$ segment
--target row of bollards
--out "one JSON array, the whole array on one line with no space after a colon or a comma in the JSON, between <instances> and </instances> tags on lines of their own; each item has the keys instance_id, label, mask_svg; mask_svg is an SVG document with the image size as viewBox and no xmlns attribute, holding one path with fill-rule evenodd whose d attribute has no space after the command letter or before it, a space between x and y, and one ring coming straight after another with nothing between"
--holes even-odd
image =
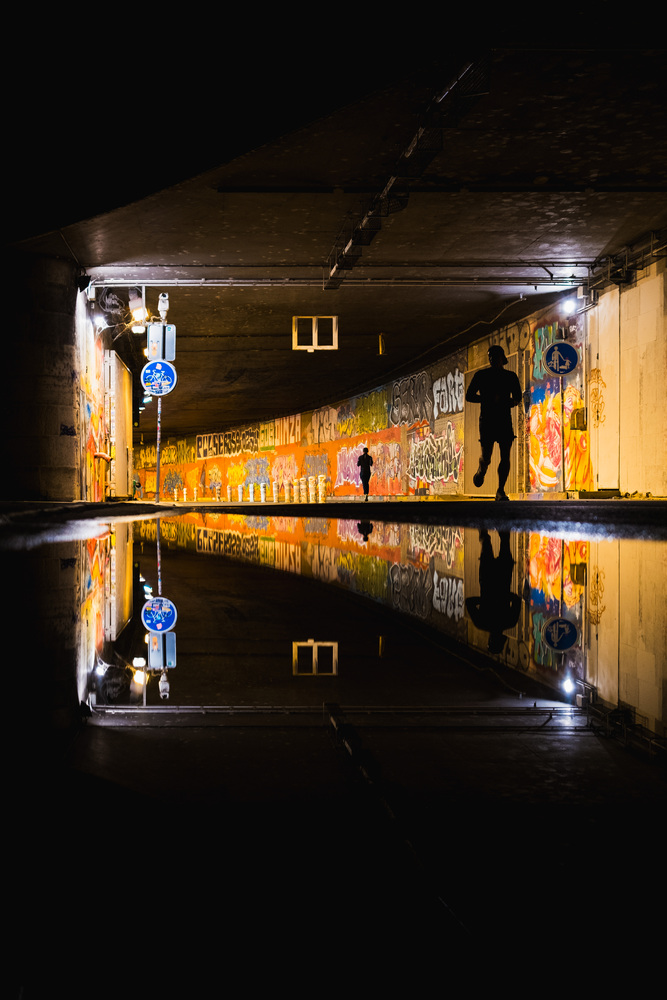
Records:
<instances>
[{"instance_id":1,"label":"row of bollards","mask_svg":"<svg viewBox=\"0 0 667 1000\"><path fill-rule=\"evenodd\" d=\"M326 503L326 475L315 476L296 478L291 483L287 480L283 485L284 503ZM258 489L255 484L249 484L247 491L247 501L253 503L256 497L256 493L259 492L259 501L265 503L267 498L267 484L261 482ZM188 498L188 490L186 486L181 490L174 488L174 501L178 502L181 496L184 503ZM274 481L272 488L274 503L280 502L280 482ZM244 486L240 483L237 488L237 502L242 503L246 498ZM221 500L221 485L214 486L216 502ZM232 485L227 485L227 502L232 504ZM193 493L194 502L198 501L198 488L194 486Z\"/></svg>"}]
</instances>

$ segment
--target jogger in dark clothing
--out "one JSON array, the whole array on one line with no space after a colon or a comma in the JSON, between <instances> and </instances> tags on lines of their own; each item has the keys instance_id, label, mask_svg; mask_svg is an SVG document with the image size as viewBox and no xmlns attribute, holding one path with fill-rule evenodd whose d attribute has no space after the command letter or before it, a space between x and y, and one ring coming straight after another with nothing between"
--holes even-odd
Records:
<instances>
[{"instance_id":1,"label":"jogger in dark clothing","mask_svg":"<svg viewBox=\"0 0 667 1000\"><path fill-rule=\"evenodd\" d=\"M360 469L360 478L365 496L365 502L368 502L369 486L369 482L371 474L371 467L373 464L373 459L370 455L367 447L365 447L362 454L358 458L357 464Z\"/></svg>"},{"instance_id":2,"label":"jogger in dark clothing","mask_svg":"<svg viewBox=\"0 0 667 1000\"><path fill-rule=\"evenodd\" d=\"M479 423L481 454L478 469L473 478L474 485L479 487L483 484L487 469L491 461L494 443L499 442L500 460L498 467L498 488L495 500L509 500L504 490L510 469L510 452L515 435L512 427L511 409L519 404L522 398L521 386L515 373L504 369L508 360L502 347L494 344L488 351L490 366L475 373L466 393L466 401L481 404Z\"/></svg>"}]
</instances>

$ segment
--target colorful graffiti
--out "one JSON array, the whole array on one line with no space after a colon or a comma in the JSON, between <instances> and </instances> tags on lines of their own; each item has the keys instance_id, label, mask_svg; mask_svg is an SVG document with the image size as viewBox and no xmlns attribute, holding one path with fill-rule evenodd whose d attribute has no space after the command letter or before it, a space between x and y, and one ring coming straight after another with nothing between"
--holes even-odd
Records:
<instances>
[{"instance_id":1,"label":"colorful graffiti","mask_svg":"<svg viewBox=\"0 0 667 1000\"><path fill-rule=\"evenodd\" d=\"M562 433L561 424L561 399L558 379L552 379L532 388L529 418L529 462L531 491L552 490L560 486Z\"/></svg>"},{"instance_id":2,"label":"colorful graffiti","mask_svg":"<svg viewBox=\"0 0 667 1000\"><path fill-rule=\"evenodd\" d=\"M552 671L566 669L576 676L583 676L583 655L580 642L565 654L557 654L544 642L543 631L545 623L554 616L564 616L578 624L583 621L585 592L584 582L589 555L588 543L583 540L568 541L555 537L531 533L528 540L527 555L527 573L530 596L531 648L531 657L536 669Z\"/></svg>"},{"instance_id":3,"label":"colorful graffiti","mask_svg":"<svg viewBox=\"0 0 667 1000\"><path fill-rule=\"evenodd\" d=\"M580 366L568 376L553 377L544 368L545 351L556 338L564 336L582 355L583 333L572 323L564 332L545 310L531 330L526 322L449 355L428 368L364 394L313 410L214 434L203 434L166 444L160 460L169 484L200 489L200 498L217 486L266 485L269 501L274 483L281 492L296 479L325 476L327 495L356 496L362 491L356 462L364 446L368 447L374 461L370 485L370 495L397 496L414 493L453 495L464 492L464 457L468 413L464 398L465 370L483 363L488 343L499 342L526 352L518 365L530 378L525 420L519 415L520 441L514 453L520 491L592 490L594 479L584 411L586 386ZM135 470L139 471L144 498L155 489L155 446L150 444L135 450ZM91 415L91 434L99 426Z\"/></svg>"},{"instance_id":4,"label":"colorful graffiti","mask_svg":"<svg viewBox=\"0 0 667 1000\"><path fill-rule=\"evenodd\" d=\"M98 333L94 339L86 338L85 348L86 352L85 365L82 366L80 387L83 394L82 406L85 429L85 498L92 501L102 501L105 497L105 483L107 475L107 463L95 457L95 453L107 453L108 431L105 417L104 366L104 347L101 337Z\"/></svg>"},{"instance_id":5,"label":"colorful graffiti","mask_svg":"<svg viewBox=\"0 0 667 1000\"><path fill-rule=\"evenodd\" d=\"M414 432L409 441L409 456L408 475L411 481L417 485L423 483L427 484L452 482L457 483L463 469L463 443L457 439L453 424L448 421L446 428L442 435L437 436L430 433L428 427L420 428Z\"/></svg>"},{"instance_id":6,"label":"colorful graffiti","mask_svg":"<svg viewBox=\"0 0 667 1000\"><path fill-rule=\"evenodd\" d=\"M556 323L535 328L531 341L531 361L532 381L527 424L530 490L536 492L559 490L591 490L594 482L590 453L590 438L583 419L575 419L573 415L585 409L581 372L576 370L562 378L550 376L544 365L545 352L562 332ZM582 353L582 332L573 324L567 330L568 341Z\"/></svg>"}]
</instances>

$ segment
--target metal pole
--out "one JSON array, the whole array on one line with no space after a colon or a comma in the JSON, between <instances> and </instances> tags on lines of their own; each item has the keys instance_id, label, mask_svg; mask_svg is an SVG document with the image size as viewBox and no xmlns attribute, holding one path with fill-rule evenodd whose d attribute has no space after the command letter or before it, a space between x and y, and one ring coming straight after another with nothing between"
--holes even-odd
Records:
<instances>
[{"instance_id":1,"label":"metal pole","mask_svg":"<svg viewBox=\"0 0 667 1000\"><path fill-rule=\"evenodd\" d=\"M162 597L161 563L161 554L160 521L159 516L157 519L157 563L158 585L158 595Z\"/></svg>"},{"instance_id":2,"label":"metal pole","mask_svg":"<svg viewBox=\"0 0 667 1000\"><path fill-rule=\"evenodd\" d=\"M563 385L563 377L559 375L560 401L561 449L561 491L564 492L566 488L565 483L565 448L564 425L564 408ZM159 451L158 453L158 462L159 460Z\"/></svg>"},{"instance_id":3,"label":"metal pole","mask_svg":"<svg viewBox=\"0 0 667 1000\"><path fill-rule=\"evenodd\" d=\"M156 502L160 502L160 458L161 436L161 396L158 396L157 415L157 436L156 459Z\"/></svg>"}]
</instances>

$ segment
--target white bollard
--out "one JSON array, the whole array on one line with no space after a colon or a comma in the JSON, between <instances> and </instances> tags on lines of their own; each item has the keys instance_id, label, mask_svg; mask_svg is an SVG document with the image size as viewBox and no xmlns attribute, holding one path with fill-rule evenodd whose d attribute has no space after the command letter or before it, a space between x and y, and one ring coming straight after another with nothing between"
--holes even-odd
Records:
<instances>
[{"instance_id":1,"label":"white bollard","mask_svg":"<svg viewBox=\"0 0 667 1000\"><path fill-rule=\"evenodd\" d=\"M194 501L196 502L198 498L198 489L195 485L194 490Z\"/></svg>"},{"instance_id":2,"label":"white bollard","mask_svg":"<svg viewBox=\"0 0 667 1000\"><path fill-rule=\"evenodd\" d=\"M295 503L300 502L300 498L299 479L295 478L293 481L293 489L294 501Z\"/></svg>"},{"instance_id":3,"label":"white bollard","mask_svg":"<svg viewBox=\"0 0 667 1000\"><path fill-rule=\"evenodd\" d=\"M228 484L227 489L227 496L228 502L232 503L232 489L231 485Z\"/></svg>"},{"instance_id":4,"label":"white bollard","mask_svg":"<svg viewBox=\"0 0 667 1000\"><path fill-rule=\"evenodd\" d=\"M318 503L326 503L326 476L321 473L318 477Z\"/></svg>"},{"instance_id":5,"label":"white bollard","mask_svg":"<svg viewBox=\"0 0 667 1000\"><path fill-rule=\"evenodd\" d=\"M254 501L254 484L250 484L249 487L249 502L253 503Z\"/></svg>"},{"instance_id":6,"label":"white bollard","mask_svg":"<svg viewBox=\"0 0 667 1000\"><path fill-rule=\"evenodd\" d=\"M308 479L308 497L309 503L315 504L316 500L316 480L315 476L309 476Z\"/></svg>"},{"instance_id":7,"label":"white bollard","mask_svg":"<svg viewBox=\"0 0 667 1000\"><path fill-rule=\"evenodd\" d=\"M266 484L261 482L260 487L260 500L262 503L266 501Z\"/></svg>"},{"instance_id":8,"label":"white bollard","mask_svg":"<svg viewBox=\"0 0 667 1000\"><path fill-rule=\"evenodd\" d=\"M185 486L183 489L183 501L185 502L187 499L187 489Z\"/></svg>"},{"instance_id":9,"label":"white bollard","mask_svg":"<svg viewBox=\"0 0 667 1000\"><path fill-rule=\"evenodd\" d=\"M241 502L243 501L243 485L239 483L238 488L238 501Z\"/></svg>"},{"instance_id":10,"label":"white bollard","mask_svg":"<svg viewBox=\"0 0 667 1000\"><path fill-rule=\"evenodd\" d=\"M290 495L290 482L286 481L284 484L284 499L285 503L290 503L291 498Z\"/></svg>"},{"instance_id":11,"label":"white bollard","mask_svg":"<svg viewBox=\"0 0 667 1000\"><path fill-rule=\"evenodd\" d=\"M272 488L273 490L273 499L276 504L279 500L279 485L278 481L274 480Z\"/></svg>"},{"instance_id":12,"label":"white bollard","mask_svg":"<svg viewBox=\"0 0 667 1000\"><path fill-rule=\"evenodd\" d=\"M300 489L300 503L307 503L307 481L306 477L302 477L299 481Z\"/></svg>"},{"instance_id":13,"label":"white bollard","mask_svg":"<svg viewBox=\"0 0 667 1000\"><path fill-rule=\"evenodd\" d=\"M177 488L174 488L174 501L177 502L178 498L178 492Z\"/></svg>"}]
</instances>

